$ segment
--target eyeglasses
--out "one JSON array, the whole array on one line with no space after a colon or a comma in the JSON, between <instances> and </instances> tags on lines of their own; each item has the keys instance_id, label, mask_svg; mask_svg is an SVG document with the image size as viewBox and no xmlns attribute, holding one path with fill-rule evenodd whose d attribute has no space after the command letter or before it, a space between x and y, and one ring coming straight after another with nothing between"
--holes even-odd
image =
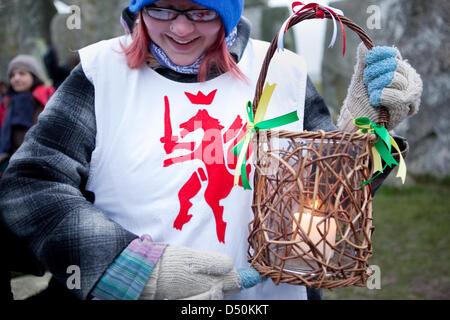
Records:
<instances>
[{"instance_id":1,"label":"eyeglasses","mask_svg":"<svg viewBox=\"0 0 450 320\"><path fill-rule=\"evenodd\" d=\"M219 16L215 11L207 9L203 9L189 10L182 11L171 9L155 7L146 7L145 10L148 15L153 18L158 20L167 21L175 20L179 15L184 15L188 20L196 22L208 22L215 19Z\"/></svg>"}]
</instances>

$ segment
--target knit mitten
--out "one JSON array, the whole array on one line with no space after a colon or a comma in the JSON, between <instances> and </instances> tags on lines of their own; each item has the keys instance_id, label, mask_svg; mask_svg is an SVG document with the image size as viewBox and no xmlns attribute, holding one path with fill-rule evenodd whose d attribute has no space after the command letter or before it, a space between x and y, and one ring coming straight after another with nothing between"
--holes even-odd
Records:
<instances>
[{"instance_id":1,"label":"knit mitten","mask_svg":"<svg viewBox=\"0 0 450 320\"><path fill-rule=\"evenodd\" d=\"M260 277L258 272L242 273L237 271L234 267L232 259L227 255L221 253L195 250L190 248L178 247L171 247L169 246L156 264L147 283L139 299L142 300L161 300L165 299L172 300L182 299L197 300L221 300L227 295L239 292L243 288L247 288L254 285L259 282ZM242 278L240 274L246 275Z\"/></svg>"},{"instance_id":2,"label":"knit mitten","mask_svg":"<svg viewBox=\"0 0 450 320\"><path fill-rule=\"evenodd\" d=\"M421 77L407 61L402 59L400 52L396 48L386 47L375 47L369 51L362 42L358 47L357 54L357 62L352 80L338 120L338 127L343 130L348 131L354 130L353 119L361 117L365 117L369 118L374 122L378 122L379 112L379 107L384 105L389 111L390 117L389 130L393 129L406 118L418 112L423 88Z\"/></svg>"}]
</instances>

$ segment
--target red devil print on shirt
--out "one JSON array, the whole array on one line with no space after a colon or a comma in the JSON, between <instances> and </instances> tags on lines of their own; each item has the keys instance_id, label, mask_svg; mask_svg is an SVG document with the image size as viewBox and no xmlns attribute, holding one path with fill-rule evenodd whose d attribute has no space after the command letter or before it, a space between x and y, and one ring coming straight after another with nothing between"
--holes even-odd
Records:
<instances>
[{"instance_id":1,"label":"red devil print on shirt","mask_svg":"<svg viewBox=\"0 0 450 320\"><path fill-rule=\"evenodd\" d=\"M163 166L168 167L174 165L180 165L185 162L195 160L201 160L203 164L195 171L178 192L180 207L179 213L174 222L173 227L178 230L182 230L183 226L191 220L192 216L189 212L193 205L191 201L200 191L203 183L207 183L204 195L204 199L211 209L215 219L218 242L225 243L226 223L223 219L224 207L220 205L220 201L229 195L234 185L234 173L237 163L237 157L230 151L244 136L247 129L240 116L237 116L231 126L225 131L219 120L211 117L206 109L199 109L196 115L180 125L179 137L173 135L169 97L165 96L165 136L160 139L166 153L170 155L176 150L186 150L187 154L165 160ZM206 95L201 92L197 94L185 93L188 99L194 106L203 107L211 106L218 90L214 91ZM203 130L204 134L200 145L195 149L195 142L177 142L196 130ZM251 172L251 166L247 164L247 174ZM248 158L252 152L252 148L248 152Z\"/></svg>"}]
</instances>

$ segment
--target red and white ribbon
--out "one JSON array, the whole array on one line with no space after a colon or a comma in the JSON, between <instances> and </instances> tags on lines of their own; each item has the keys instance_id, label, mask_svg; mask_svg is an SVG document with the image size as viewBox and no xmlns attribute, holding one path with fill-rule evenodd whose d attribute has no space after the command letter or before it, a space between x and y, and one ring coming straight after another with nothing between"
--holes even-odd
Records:
<instances>
[{"instance_id":1,"label":"red and white ribbon","mask_svg":"<svg viewBox=\"0 0 450 320\"><path fill-rule=\"evenodd\" d=\"M288 29L289 24L294 17L312 11L316 13L317 18L323 19L325 16L325 12L328 12L331 16L333 20L334 26L333 36L329 46L329 48L333 47L336 41L337 35L337 27L336 18L338 19L341 25L342 30L343 34L343 41L344 45L343 50L343 55L345 55L346 45L346 39L344 26L339 16L339 15L344 16L343 11L332 7L328 7L321 5L317 3L311 3L305 4L298 1L292 2L292 11L295 13L287 19L280 29L277 46L278 46L278 51L284 51L284 36Z\"/></svg>"}]
</instances>

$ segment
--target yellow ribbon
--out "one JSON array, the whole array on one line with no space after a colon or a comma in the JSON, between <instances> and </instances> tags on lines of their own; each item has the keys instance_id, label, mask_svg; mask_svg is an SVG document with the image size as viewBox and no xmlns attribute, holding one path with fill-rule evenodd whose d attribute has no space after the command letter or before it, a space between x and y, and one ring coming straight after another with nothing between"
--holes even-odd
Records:
<instances>
[{"instance_id":1,"label":"yellow ribbon","mask_svg":"<svg viewBox=\"0 0 450 320\"><path fill-rule=\"evenodd\" d=\"M234 184L235 186L239 184L239 177L242 176L242 182L245 190L251 190L246 171L246 161L248 149L254 134L261 129L270 129L288 124L299 120L298 116L296 111L270 120L264 120L270 100L276 87L276 83L272 85L266 84L259 102L255 116L253 116L253 107L251 102L248 102L247 107L247 127L246 134L240 142L234 147L232 151L238 158L237 164L234 177Z\"/></svg>"}]
</instances>

